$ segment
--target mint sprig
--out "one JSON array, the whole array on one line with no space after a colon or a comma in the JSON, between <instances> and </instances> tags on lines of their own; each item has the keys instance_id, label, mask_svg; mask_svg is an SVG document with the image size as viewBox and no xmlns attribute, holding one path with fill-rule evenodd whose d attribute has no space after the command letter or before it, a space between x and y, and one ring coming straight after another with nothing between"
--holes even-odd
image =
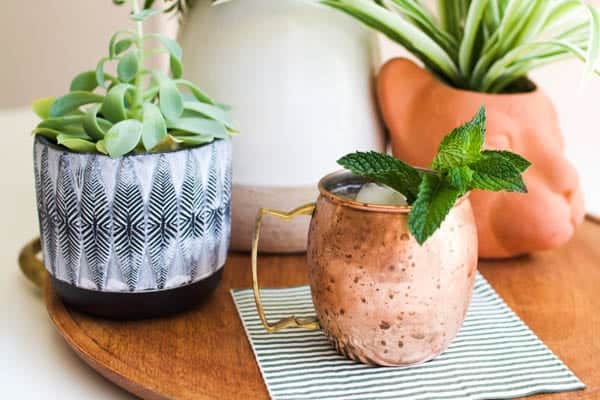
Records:
<instances>
[{"instance_id":1,"label":"mint sprig","mask_svg":"<svg viewBox=\"0 0 600 400\"><path fill-rule=\"evenodd\" d=\"M521 174L530 167L531 163L517 154L507 151L482 150L485 137L486 115L482 106L473 119L449 133L442 141L431 165L431 170L419 170L391 156L375 152L358 152L349 154L341 158L338 163L355 174L388 186L404 194L412 207L409 216L409 227L416 240L422 244L438 229L458 199L472 189L526 193L527 189Z\"/></svg>"}]
</instances>

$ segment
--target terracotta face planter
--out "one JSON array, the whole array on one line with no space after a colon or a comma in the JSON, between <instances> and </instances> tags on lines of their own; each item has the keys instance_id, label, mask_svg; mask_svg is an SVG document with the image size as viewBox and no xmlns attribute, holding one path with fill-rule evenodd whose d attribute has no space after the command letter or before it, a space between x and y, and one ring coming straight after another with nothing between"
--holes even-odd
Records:
<instances>
[{"instance_id":1,"label":"terracotta face planter","mask_svg":"<svg viewBox=\"0 0 600 400\"><path fill-rule=\"evenodd\" d=\"M378 83L378 94L383 117L390 131L393 155L416 166L429 166L438 146L444 135L470 118L483 103L486 107L488 124L485 147L496 149L507 149L522 155L534 164L523 176L530 193L526 196L510 193L473 192L470 198L476 218L479 237L479 256L491 258L508 257L559 246L569 240L584 217L583 199L576 172L564 155L564 146L555 109L546 95L540 89L520 94L487 94L454 89L443 83L430 73L407 59L394 59L387 63L380 72Z\"/></svg>"},{"instance_id":2,"label":"terracotta face planter","mask_svg":"<svg viewBox=\"0 0 600 400\"><path fill-rule=\"evenodd\" d=\"M287 327L294 326L323 330L340 353L359 362L391 366L413 365L432 359L447 348L461 327L470 301L477 263L477 234L470 202L466 197L458 201L438 231L421 246L411 235L407 223L410 207L381 206L355 202L339 195L340 188L359 187L366 181L347 172L339 172L324 177L319 184L320 196L315 204L309 204L290 213L264 210L259 217L253 255L254 288L259 314L267 330L271 332ZM268 323L261 306L257 274L256 253L260 224L265 213L289 219L298 214L312 215L308 239L308 276L318 321L299 320L291 317L272 325Z\"/></svg>"}]
</instances>

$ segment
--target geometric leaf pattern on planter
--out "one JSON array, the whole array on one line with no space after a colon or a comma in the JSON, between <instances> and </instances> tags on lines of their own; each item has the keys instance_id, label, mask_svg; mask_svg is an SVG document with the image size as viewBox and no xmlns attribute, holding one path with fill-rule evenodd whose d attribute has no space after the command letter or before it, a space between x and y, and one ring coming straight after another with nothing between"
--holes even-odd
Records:
<instances>
[{"instance_id":1,"label":"geometric leaf pattern on planter","mask_svg":"<svg viewBox=\"0 0 600 400\"><path fill-rule=\"evenodd\" d=\"M158 165L155 169L148 205L148 244L150 259L156 278L159 289L163 289L167 279L168 269L174 257L174 249L178 226L177 215L177 200L174 186L172 181L168 163L164 155L160 155Z\"/></svg>"},{"instance_id":2,"label":"geometric leaf pattern on planter","mask_svg":"<svg viewBox=\"0 0 600 400\"><path fill-rule=\"evenodd\" d=\"M169 289L192 283L212 275L224 265L228 249L231 218L231 140L219 140L203 146L173 152L126 156L115 159L103 155L68 152L39 136L35 140L34 153L39 220L44 260L49 273L55 278L85 289L103 291L136 291Z\"/></svg>"},{"instance_id":3,"label":"geometric leaf pattern on planter","mask_svg":"<svg viewBox=\"0 0 600 400\"><path fill-rule=\"evenodd\" d=\"M138 280L144 255L145 241L145 230L144 205L141 190L130 158L123 158L120 164L113 204L114 222L114 240L115 252L121 272L130 291L135 290Z\"/></svg>"},{"instance_id":4,"label":"geometric leaf pattern on planter","mask_svg":"<svg viewBox=\"0 0 600 400\"><path fill-rule=\"evenodd\" d=\"M204 215L205 227L208 234L208 239L209 257L208 264L213 268L215 267L216 259L216 255L218 252L218 247L216 241L218 240L221 229L218 211L219 202L217 190L215 190L218 186L218 181L216 172L212 167L209 171L208 182L206 189L206 205ZM210 155L211 165L214 164L215 154L214 149Z\"/></svg>"},{"instance_id":5,"label":"geometric leaf pattern on planter","mask_svg":"<svg viewBox=\"0 0 600 400\"><path fill-rule=\"evenodd\" d=\"M75 283L78 279L80 259L82 251L81 246L81 232L80 209L76 191L76 182L69 157L64 154L59 157L59 173L57 181L56 201L58 220L58 240L61 257L65 262L70 283Z\"/></svg>"},{"instance_id":6,"label":"geometric leaf pattern on planter","mask_svg":"<svg viewBox=\"0 0 600 400\"><path fill-rule=\"evenodd\" d=\"M82 237L84 253L90 274L97 289L102 290L105 286L111 249L111 236L112 222L109 207L109 201L105 190L97 157L94 156L87 165L85 169L81 201L82 229Z\"/></svg>"},{"instance_id":7,"label":"geometric leaf pattern on planter","mask_svg":"<svg viewBox=\"0 0 600 400\"><path fill-rule=\"evenodd\" d=\"M40 223L41 225L41 235L43 243L45 265L53 274L56 268L57 248L57 235L56 228L58 220L56 206L56 199L52 180L49 173L49 152L46 146L41 151L41 157L39 169L40 173L40 186L36 188ZM36 157L40 152L36 151Z\"/></svg>"},{"instance_id":8,"label":"geometric leaf pattern on planter","mask_svg":"<svg viewBox=\"0 0 600 400\"><path fill-rule=\"evenodd\" d=\"M205 204L204 189L200 178L196 173L198 168L195 158L192 154L188 153L186 159L186 164L184 178L181 191L179 222L179 227L182 246L182 254L190 268L189 272L193 278L196 276L197 271L196 267L201 260L202 254L196 249L200 249L199 242L203 239L205 230L205 221L201 214Z\"/></svg>"}]
</instances>

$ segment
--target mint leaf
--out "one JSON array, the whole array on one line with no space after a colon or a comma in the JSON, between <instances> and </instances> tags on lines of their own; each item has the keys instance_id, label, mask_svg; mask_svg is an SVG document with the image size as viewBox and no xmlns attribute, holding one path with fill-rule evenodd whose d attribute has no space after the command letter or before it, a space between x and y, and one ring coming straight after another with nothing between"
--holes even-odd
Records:
<instances>
[{"instance_id":1,"label":"mint leaf","mask_svg":"<svg viewBox=\"0 0 600 400\"><path fill-rule=\"evenodd\" d=\"M461 194L461 190L451 187L448 182L434 175L424 175L419 190L418 196L412 207L409 217L409 227L412 233L419 244L423 244L439 227Z\"/></svg>"},{"instance_id":2,"label":"mint leaf","mask_svg":"<svg viewBox=\"0 0 600 400\"><path fill-rule=\"evenodd\" d=\"M500 151L486 150L482 152L483 156L495 154L499 156L512 163L521 173L525 171L532 165L529 161L517 154L513 153L509 151Z\"/></svg>"},{"instance_id":3,"label":"mint leaf","mask_svg":"<svg viewBox=\"0 0 600 400\"><path fill-rule=\"evenodd\" d=\"M527 189L521 176L521 170L504 154L497 152L485 152L481 160L470 165L474 172L472 179L472 188L493 191L499 191L503 190L513 192L527 193Z\"/></svg>"},{"instance_id":4,"label":"mint leaf","mask_svg":"<svg viewBox=\"0 0 600 400\"><path fill-rule=\"evenodd\" d=\"M421 180L420 173L413 167L391 156L372 151L370 152L357 152L346 155L337 161L341 166L351 171L356 175L364 177L378 183L384 184L405 195L409 204L413 202L417 197Z\"/></svg>"},{"instance_id":5,"label":"mint leaf","mask_svg":"<svg viewBox=\"0 0 600 400\"><path fill-rule=\"evenodd\" d=\"M473 170L468 167L464 166L462 167L455 167L451 168L448 172L448 180L451 186L461 191L461 193L465 193L470 190L473 174Z\"/></svg>"},{"instance_id":6,"label":"mint leaf","mask_svg":"<svg viewBox=\"0 0 600 400\"><path fill-rule=\"evenodd\" d=\"M432 169L439 171L444 171L454 167L464 166L480 159L481 149L483 145L485 136L485 128L486 120L485 109L483 105L473 119L465 124L455 129L443 139L440 144L438 152L432 163Z\"/></svg>"}]
</instances>

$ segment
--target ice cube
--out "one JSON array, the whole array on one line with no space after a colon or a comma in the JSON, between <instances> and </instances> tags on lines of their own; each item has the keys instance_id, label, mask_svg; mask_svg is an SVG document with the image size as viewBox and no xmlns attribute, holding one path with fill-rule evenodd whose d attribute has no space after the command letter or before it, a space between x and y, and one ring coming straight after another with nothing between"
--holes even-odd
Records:
<instances>
[{"instance_id":1,"label":"ice cube","mask_svg":"<svg viewBox=\"0 0 600 400\"><path fill-rule=\"evenodd\" d=\"M400 206L405 206L408 204L405 196L397 191L387 186L375 183L366 183L361 188L356 197L356 201L364 203L383 205Z\"/></svg>"}]
</instances>

